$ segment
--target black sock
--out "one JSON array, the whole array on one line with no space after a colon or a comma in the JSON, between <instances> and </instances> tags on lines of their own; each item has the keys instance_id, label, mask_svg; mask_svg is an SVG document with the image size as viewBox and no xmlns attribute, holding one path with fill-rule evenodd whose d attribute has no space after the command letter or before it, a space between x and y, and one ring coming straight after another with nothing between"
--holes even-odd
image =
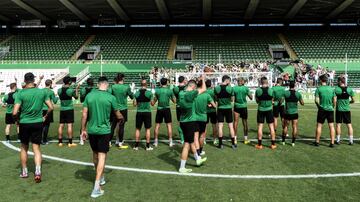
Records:
<instances>
[{"instance_id":1,"label":"black sock","mask_svg":"<svg viewBox=\"0 0 360 202\"><path fill-rule=\"evenodd\" d=\"M271 140L271 144L274 145L275 145L276 140L275 142L275 140Z\"/></svg>"},{"instance_id":2,"label":"black sock","mask_svg":"<svg viewBox=\"0 0 360 202\"><path fill-rule=\"evenodd\" d=\"M295 143L296 139L294 136L292 139L292 143Z\"/></svg>"},{"instance_id":3,"label":"black sock","mask_svg":"<svg viewBox=\"0 0 360 202\"><path fill-rule=\"evenodd\" d=\"M287 136L283 134L282 137L282 142L285 142L286 137Z\"/></svg>"},{"instance_id":4,"label":"black sock","mask_svg":"<svg viewBox=\"0 0 360 202\"><path fill-rule=\"evenodd\" d=\"M72 142L72 138L69 138L69 144L70 144L74 143Z\"/></svg>"},{"instance_id":5,"label":"black sock","mask_svg":"<svg viewBox=\"0 0 360 202\"><path fill-rule=\"evenodd\" d=\"M123 124L119 124L119 129L118 134L119 142L123 142L124 132L124 122Z\"/></svg>"},{"instance_id":6,"label":"black sock","mask_svg":"<svg viewBox=\"0 0 360 202\"><path fill-rule=\"evenodd\" d=\"M43 130L43 141L44 143L48 141L47 140L49 129L49 125L44 125Z\"/></svg>"},{"instance_id":7,"label":"black sock","mask_svg":"<svg viewBox=\"0 0 360 202\"><path fill-rule=\"evenodd\" d=\"M201 146L199 150L201 155L203 148Z\"/></svg>"},{"instance_id":8,"label":"black sock","mask_svg":"<svg viewBox=\"0 0 360 202\"><path fill-rule=\"evenodd\" d=\"M18 132L17 137L17 139L20 140L20 134Z\"/></svg>"},{"instance_id":9,"label":"black sock","mask_svg":"<svg viewBox=\"0 0 360 202\"><path fill-rule=\"evenodd\" d=\"M146 143L146 148L149 148L150 147L150 143Z\"/></svg>"},{"instance_id":10,"label":"black sock","mask_svg":"<svg viewBox=\"0 0 360 202\"><path fill-rule=\"evenodd\" d=\"M233 137L231 138L232 144L233 146L235 143L235 138Z\"/></svg>"},{"instance_id":11,"label":"black sock","mask_svg":"<svg viewBox=\"0 0 360 202\"><path fill-rule=\"evenodd\" d=\"M219 137L219 146L223 145L222 144L223 137Z\"/></svg>"},{"instance_id":12,"label":"black sock","mask_svg":"<svg viewBox=\"0 0 360 202\"><path fill-rule=\"evenodd\" d=\"M6 135L6 140L10 140L10 135Z\"/></svg>"},{"instance_id":13,"label":"black sock","mask_svg":"<svg viewBox=\"0 0 360 202\"><path fill-rule=\"evenodd\" d=\"M262 139L258 139L258 145L261 146L262 144Z\"/></svg>"},{"instance_id":14,"label":"black sock","mask_svg":"<svg viewBox=\"0 0 360 202\"><path fill-rule=\"evenodd\" d=\"M59 138L58 141L60 143L62 143L62 138Z\"/></svg>"},{"instance_id":15,"label":"black sock","mask_svg":"<svg viewBox=\"0 0 360 202\"><path fill-rule=\"evenodd\" d=\"M135 147L138 147L139 146L139 142L135 142Z\"/></svg>"}]
</instances>

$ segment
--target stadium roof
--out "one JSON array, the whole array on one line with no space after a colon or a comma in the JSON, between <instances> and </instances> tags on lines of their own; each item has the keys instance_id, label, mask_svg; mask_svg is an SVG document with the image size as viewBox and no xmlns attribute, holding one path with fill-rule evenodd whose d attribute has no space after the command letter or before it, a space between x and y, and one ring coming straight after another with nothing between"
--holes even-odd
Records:
<instances>
[{"instance_id":1,"label":"stadium roof","mask_svg":"<svg viewBox=\"0 0 360 202\"><path fill-rule=\"evenodd\" d=\"M358 22L360 17L360 0L0 0L0 23L17 24L22 20L40 19L44 22L55 22L58 20L67 20L93 23L112 22L119 24L130 23L134 24L139 23L147 24L162 23L246 23L303 22Z\"/></svg>"}]
</instances>

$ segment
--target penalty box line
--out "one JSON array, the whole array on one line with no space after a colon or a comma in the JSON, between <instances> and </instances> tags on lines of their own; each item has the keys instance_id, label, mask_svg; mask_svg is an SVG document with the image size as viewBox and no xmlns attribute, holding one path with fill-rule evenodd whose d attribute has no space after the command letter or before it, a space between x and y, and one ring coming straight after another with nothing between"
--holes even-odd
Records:
<instances>
[{"instance_id":1,"label":"penalty box line","mask_svg":"<svg viewBox=\"0 0 360 202\"><path fill-rule=\"evenodd\" d=\"M178 172L172 171L156 170L136 168L109 165L104 166L108 169L133 172L153 174L172 175L179 176L198 177L209 178L213 178L236 179L303 179L326 178L349 177L360 177L360 172L349 173L317 174L310 174L288 175L239 175L217 174L213 174L191 173L183 174ZM42 157L45 159L47 159L70 164L86 166L93 166L93 163L79 161L62 158L57 157L43 154ZM19 152L20 148L16 147L9 143L2 141L3 145L4 145L8 148ZM29 152L28 151L29 155L34 155L33 152Z\"/></svg>"}]
</instances>

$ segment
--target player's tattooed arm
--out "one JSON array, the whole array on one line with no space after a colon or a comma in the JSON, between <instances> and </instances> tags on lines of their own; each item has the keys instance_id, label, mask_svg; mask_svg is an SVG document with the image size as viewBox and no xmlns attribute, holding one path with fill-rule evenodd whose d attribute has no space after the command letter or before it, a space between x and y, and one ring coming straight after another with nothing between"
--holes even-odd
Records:
<instances>
[{"instance_id":1,"label":"player's tattooed arm","mask_svg":"<svg viewBox=\"0 0 360 202\"><path fill-rule=\"evenodd\" d=\"M77 99L79 98L79 92L81 84L79 83L78 83L75 89L75 94L74 98Z\"/></svg>"},{"instance_id":2,"label":"player's tattooed arm","mask_svg":"<svg viewBox=\"0 0 360 202\"><path fill-rule=\"evenodd\" d=\"M88 114L88 108L86 107L84 107L82 111L81 127L81 131L82 139L85 140L87 139L87 133L86 129Z\"/></svg>"},{"instance_id":3,"label":"player's tattooed arm","mask_svg":"<svg viewBox=\"0 0 360 202\"><path fill-rule=\"evenodd\" d=\"M205 83L206 77L204 73L200 78L201 81L202 79L202 84L201 88L198 89L199 94L204 93L206 90L206 81Z\"/></svg>"},{"instance_id":4,"label":"player's tattooed arm","mask_svg":"<svg viewBox=\"0 0 360 202\"><path fill-rule=\"evenodd\" d=\"M320 108L320 100L318 96L316 96L315 99L315 103L318 108Z\"/></svg>"},{"instance_id":5,"label":"player's tattooed arm","mask_svg":"<svg viewBox=\"0 0 360 202\"><path fill-rule=\"evenodd\" d=\"M351 98L350 103L350 104L354 104L355 102L355 100L354 96L350 96L350 100Z\"/></svg>"},{"instance_id":6,"label":"player's tattooed arm","mask_svg":"<svg viewBox=\"0 0 360 202\"><path fill-rule=\"evenodd\" d=\"M304 106L304 100L302 99L300 100L299 101L302 106Z\"/></svg>"},{"instance_id":7,"label":"player's tattooed arm","mask_svg":"<svg viewBox=\"0 0 360 202\"><path fill-rule=\"evenodd\" d=\"M151 106L154 106L156 103L158 101L156 95L152 101L151 99Z\"/></svg>"}]
</instances>

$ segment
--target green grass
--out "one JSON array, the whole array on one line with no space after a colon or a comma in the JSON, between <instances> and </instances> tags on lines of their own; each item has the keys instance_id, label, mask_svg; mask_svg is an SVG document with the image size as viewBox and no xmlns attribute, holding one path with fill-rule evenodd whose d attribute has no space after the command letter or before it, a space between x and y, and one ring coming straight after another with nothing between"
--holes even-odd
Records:
<instances>
[{"instance_id":1,"label":"green grass","mask_svg":"<svg viewBox=\"0 0 360 202\"><path fill-rule=\"evenodd\" d=\"M323 201L358 201L360 192L357 188L360 182L360 177L305 179L264 179L260 180L248 179L219 179L152 174L113 170L106 170L106 176L108 183L105 187L105 195L96 201L227 201L306 201L310 200ZM187 165L197 173L252 175L320 174L329 173L345 173L360 172L360 144L350 146L343 144L333 149L327 147L329 141L322 141L322 146L318 148L310 145L311 141L299 141L294 148L289 145L284 146L280 145L277 150L273 151L267 148L261 151L256 151L252 145L239 144L239 148L235 151L228 147L223 150L219 150L210 144L205 147L208 159L205 165L199 168L195 167L195 163L190 157ZM18 178L20 166L17 152L10 150L0 143L0 170L2 178L0 185L1 201L94 201L88 197L93 186L94 174L93 168L84 166L75 165L49 160L43 160L43 183L35 184L32 178L23 180ZM143 149L136 152L130 149L121 151L112 147L106 164L110 165L170 171L176 171L179 164L180 144L171 149L164 144L160 144L160 147L151 152L147 152ZM44 154L81 161L91 162L91 151L89 145L72 148L63 147L59 149L56 144L41 147ZM313 138L314 134L316 117L316 110L312 103L301 108L299 132L302 138ZM250 138L256 138L255 105L250 105L249 109L250 131ZM130 107L129 121L126 127L125 139L133 139L134 133L134 111ZM360 117L360 105L354 105L352 108L355 136L360 129L356 122ZM58 108L55 113L55 122L51 128L50 137L55 140L58 115ZM80 122L80 108L77 107L75 132L77 138ZM161 129L161 138L166 139L166 131L164 125ZM328 129L324 126L323 138L328 138ZM175 138L177 138L177 123L173 123ZM30 157L29 166L30 171L33 171L32 157ZM240 141L243 135L238 134ZM1 124L0 130L3 130L3 124ZM11 137L16 140L16 135ZM14 146L20 146L16 142ZM266 146L270 143L265 141Z\"/></svg>"}]
</instances>

